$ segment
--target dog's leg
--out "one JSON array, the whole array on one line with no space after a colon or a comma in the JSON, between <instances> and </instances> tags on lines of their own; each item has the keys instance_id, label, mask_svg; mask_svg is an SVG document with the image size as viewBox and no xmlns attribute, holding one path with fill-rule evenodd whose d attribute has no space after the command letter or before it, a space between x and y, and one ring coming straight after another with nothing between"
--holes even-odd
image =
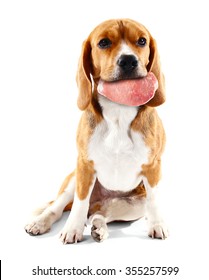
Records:
<instances>
[{"instance_id":1,"label":"dog's leg","mask_svg":"<svg viewBox=\"0 0 209 280\"><path fill-rule=\"evenodd\" d=\"M32 235L35 235L42 234L49 231L53 223L54 223L60 218L62 214L64 209L68 203L72 203L74 195L75 185L75 176L74 172L67 176L66 178L62 185L57 197L55 201L49 203L43 207L36 210L33 214L30 220L30 221L25 227L26 232Z\"/></svg>"},{"instance_id":2,"label":"dog's leg","mask_svg":"<svg viewBox=\"0 0 209 280\"><path fill-rule=\"evenodd\" d=\"M93 162L81 159L78 162L78 166L76 172L76 189L72 209L68 219L60 235L60 239L64 244L71 243L76 243L82 240L84 228L87 218L89 207L89 202L91 194L95 184L96 179L96 175L93 166Z\"/></svg>"},{"instance_id":3,"label":"dog's leg","mask_svg":"<svg viewBox=\"0 0 209 280\"><path fill-rule=\"evenodd\" d=\"M114 198L106 201L101 207L99 211L91 215L89 219L91 224L92 224L91 234L94 240L98 242L100 242L104 240L109 236L108 231L107 223L109 223L113 221L133 221L142 218L145 214L145 198L137 199L131 202L121 198Z\"/></svg>"},{"instance_id":4,"label":"dog's leg","mask_svg":"<svg viewBox=\"0 0 209 280\"><path fill-rule=\"evenodd\" d=\"M157 238L164 239L168 237L168 230L163 220L159 210L157 200L156 198L157 186L153 187L152 188L145 177L143 181L146 189L147 196L146 207L146 215L148 222L148 227L149 227L148 231L148 235L152 238Z\"/></svg>"}]
</instances>

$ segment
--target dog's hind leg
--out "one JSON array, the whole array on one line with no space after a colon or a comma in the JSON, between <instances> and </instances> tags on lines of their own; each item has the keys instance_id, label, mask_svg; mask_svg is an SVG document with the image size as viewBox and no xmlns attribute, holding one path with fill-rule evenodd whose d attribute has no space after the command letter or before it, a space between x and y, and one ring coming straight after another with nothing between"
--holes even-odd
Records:
<instances>
[{"instance_id":1,"label":"dog's hind leg","mask_svg":"<svg viewBox=\"0 0 209 280\"><path fill-rule=\"evenodd\" d=\"M144 198L134 200L131 202L126 199L120 198L112 198L114 199L109 199L103 203L100 207L96 207L100 209L91 215L89 219L92 226L91 230L91 234L94 240L98 242L100 242L104 240L109 236L108 231L107 223L109 223L115 221L133 221L143 217L145 214L145 199L142 199Z\"/></svg>"},{"instance_id":2,"label":"dog's hind leg","mask_svg":"<svg viewBox=\"0 0 209 280\"><path fill-rule=\"evenodd\" d=\"M48 203L43 207L38 209L33 213L29 223L25 226L25 231L31 235L37 235L45 233L49 231L53 223L55 223L62 215L63 211L65 211L70 210L73 203L74 194L75 188L75 172L74 172L67 176L62 185L56 199L53 201Z\"/></svg>"}]
</instances>

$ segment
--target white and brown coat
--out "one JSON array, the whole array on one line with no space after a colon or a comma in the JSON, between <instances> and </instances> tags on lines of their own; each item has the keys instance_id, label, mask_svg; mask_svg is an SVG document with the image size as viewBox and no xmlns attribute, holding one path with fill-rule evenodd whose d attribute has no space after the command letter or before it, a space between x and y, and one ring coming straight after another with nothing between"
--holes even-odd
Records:
<instances>
[{"instance_id":1,"label":"white and brown coat","mask_svg":"<svg viewBox=\"0 0 209 280\"><path fill-rule=\"evenodd\" d=\"M60 218L64 210L71 210L70 215L61 233L60 238L63 243L73 243L82 240L84 226L88 217L92 225L92 236L97 241L101 241L108 237L107 223L116 220L135 220L146 215L148 222L148 235L154 238L166 238L168 234L167 228L160 215L155 198L155 192L161 177L161 157L165 143L165 133L161 122L154 107L162 104L165 100L164 78L161 69L156 43L146 28L133 20L124 19L106 21L95 28L83 44L82 51L79 62L77 76L77 82L79 91L78 106L83 112L78 128L77 137L78 156L76 169L66 178L55 200L49 203L42 209L37 210L31 221L25 227L26 231L33 235L41 234L48 231L53 223ZM97 89L99 79L106 81L115 81L121 79L145 77L149 71L154 73L158 81L158 88L153 98L145 105L139 107L127 106L115 103L98 94ZM137 67L132 71L124 73L117 61L122 56L134 56L137 61ZM141 38L145 39L146 44L142 46L136 43Z\"/></svg>"}]
</instances>

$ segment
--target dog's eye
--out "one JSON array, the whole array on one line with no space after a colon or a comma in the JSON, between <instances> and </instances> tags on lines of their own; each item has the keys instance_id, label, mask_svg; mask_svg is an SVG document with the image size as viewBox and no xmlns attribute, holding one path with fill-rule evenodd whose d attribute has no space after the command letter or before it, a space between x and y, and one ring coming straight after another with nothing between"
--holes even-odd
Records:
<instances>
[{"instance_id":1,"label":"dog's eye","mask_svg":"<svg viewBox=\"0 0 209 280\"><path fill-rule=\"evenodd\" d=\"M144 47L146 44L146 38L142 37L140 37L137 42L136 44L141 47Z\"/></svg>"},{"instance_id":2,"label":"dog's eye","mask_svg":"<svg viewBox=\"0 0 209 280\"><path fill-rule=\"evenodd\" d=\"M98 44L99 48L104 49L109 48L112 44L113 43L109 40L111 39L105 38L104 38L100 40Z\"/></svg>"}]
</instances>

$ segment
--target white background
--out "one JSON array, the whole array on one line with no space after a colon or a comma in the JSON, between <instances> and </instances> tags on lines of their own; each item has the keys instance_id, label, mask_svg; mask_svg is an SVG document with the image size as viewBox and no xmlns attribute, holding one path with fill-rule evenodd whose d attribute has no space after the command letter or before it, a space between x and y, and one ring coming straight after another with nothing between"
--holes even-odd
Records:
<instances>
[{"instance_id":1,"label":"white background","mask_svg":"<svg viewBox=\"0 0 209 280\"><path fill-rule=\"evenodd\" d=\"M2 260L3 280L18 279L47 279L46 276L32 276L32 269L39 265L43 268L53 267L62 268L69 268L73 266L80 268L90 265L94 268L107 267L123 269L127 266L180 266L179 276L164 276L163 279L191 279L188 277L207 279L208 249L208 155L208 122L209 118L208 101L209 92L208 87L209 40L208 31L209 22L207 1L163 1L159 0L81 1L50 1L44 0L28 1L13 1L7 0L0 3L0 228L0 259ZM76 106L77 90L75 79L77 64L82 42L96 25L106 19L123 17L134 19L144 24L157 40L163 69L166 77L167 91L167 102L158 109L167 133L167 145L164 157L164 166L163 173L164 183L161 189L165 217L170 228L170 238L164 241L149 239L146 234L146 224L144 220L131 224L110 225L110 238L101 244L91 241L89 226L85 231L85 239L82 243L63 246L58 239L59 232L66 221L67 215L53 227L51 233L38 237L32 237L26 234L23 229L31 210L43 203L54 198L65 176L74 169L76 158L75 133L80 114ZM80 277L49 276L48 279L84 279ZM138 279L138 276L120 276L111 279Z\"/></svg>"}]
</instances>

